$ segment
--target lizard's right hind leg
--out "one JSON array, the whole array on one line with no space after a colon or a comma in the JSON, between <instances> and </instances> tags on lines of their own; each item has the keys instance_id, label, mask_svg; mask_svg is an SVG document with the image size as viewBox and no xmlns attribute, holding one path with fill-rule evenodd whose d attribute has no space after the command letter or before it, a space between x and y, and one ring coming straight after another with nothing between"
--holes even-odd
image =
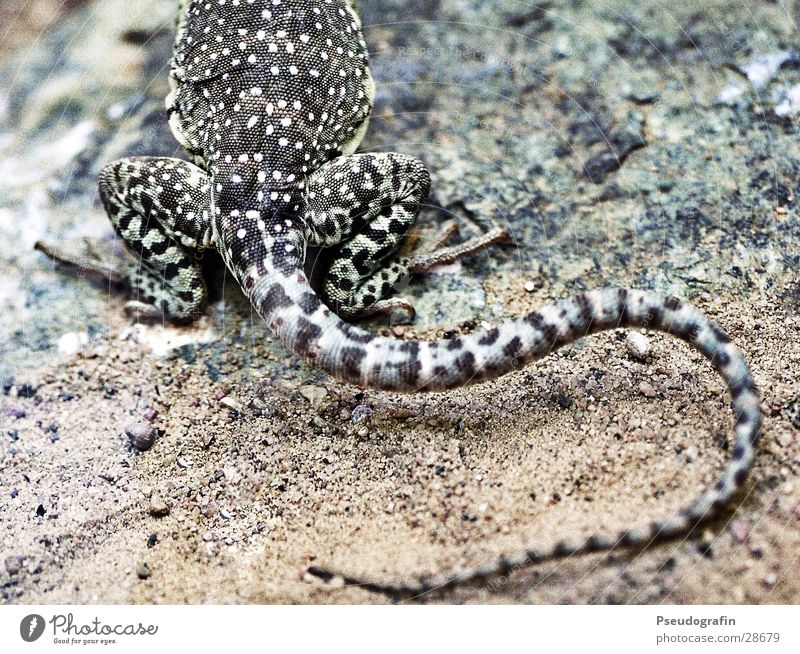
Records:
<instances>
[{"instance_id":1,"label":"lizard's right hind leg","mask_svg":"<svg viewBox=\"0 0 800 654\"><path fill-rule=\"evenodd\" d=\"M145 318L167 318L174 321L189 321L198 317L206 303L206 290L196 253L210 244L209 181L206 173L194 165L178 159L140 157L124 159L106 166L100 174L99 189L101 199L115 230L136 261L119 271L96 255L82 259L65 255L51 247L39 243L36 247L56 260L108 278L114 281L126 281L131 287L133 299L125 305L129 314Z\"/></svg>"}]
</instances>

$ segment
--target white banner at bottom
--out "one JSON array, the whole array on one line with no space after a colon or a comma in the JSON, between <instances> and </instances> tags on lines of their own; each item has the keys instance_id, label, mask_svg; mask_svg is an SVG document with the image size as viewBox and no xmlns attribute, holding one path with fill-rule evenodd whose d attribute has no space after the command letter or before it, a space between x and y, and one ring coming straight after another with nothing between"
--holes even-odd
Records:
<instances>
[{"instance_id":1,"label":"white banner at bottom","mask_svg":"<svg viewBox=\"0 0 800 654\"><path fill-rule=\"evenodd\" d=\"M0 652L131 652L154 651L197 652L255 651L276 652L330 651L398 653L418 652L551 652L564 650L625 653L662 652L800 652L800 608L791 606L415 606L7 606L0 608Z\"/></svg>"}]
</instances>

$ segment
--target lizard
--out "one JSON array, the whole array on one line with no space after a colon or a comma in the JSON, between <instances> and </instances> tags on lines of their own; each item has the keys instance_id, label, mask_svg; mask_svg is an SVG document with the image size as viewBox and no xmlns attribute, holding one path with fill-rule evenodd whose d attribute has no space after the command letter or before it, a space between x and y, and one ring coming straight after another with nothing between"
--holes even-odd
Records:
<instances>
[{"instance_id":1,"label":"lizard","mask_svg":"<svg viewBox=\"0 0 800 654\"><path fill-rule=\"evenodd\" d=\"M125 308L134 317L190 322L205 310L206 290L197 258L204 249L215 248L259 315L284 346L339 379L363 387L403 392L442 391L500 377L592 333L620 328L643 328L661 331L688 342L711 362L730 390L735 421L732 456L718 481L681 512L617 534L599 534L528 548L484 565L439 576L394 582L347 575L318 566L307 568L310 574L327 580L337 575L365 589L400 596L446 589L548 560L623 546L636 547L689 533L699 523L719 513L745 481L753 462L762 419L758 391L742 353L718 325L688 303L648 291L624 288L603 288L578 294L498 326L445 340L403 340L372 333L353 324L364 316L414 308L408 301L392 295L399 279L476 252L507 237L506 229L496 228L455 246L444 245L454 229L447 225L433 250L401 256L399 252L430 190L430 174L420 160L398 153L356 153L368 126L375 92L362 26L354 0L180 0L166 106L173 133L192 159L131 157L108 164L99 175L99 195L116 232L137 261L129 269L115 270L95 251L86 256L72 256L42 242L35 247L58 261L129 283L134 295ZM310 284L303 265L308 247L328 248L334 255L319 295Z\"/></svg>"}]
</instances>

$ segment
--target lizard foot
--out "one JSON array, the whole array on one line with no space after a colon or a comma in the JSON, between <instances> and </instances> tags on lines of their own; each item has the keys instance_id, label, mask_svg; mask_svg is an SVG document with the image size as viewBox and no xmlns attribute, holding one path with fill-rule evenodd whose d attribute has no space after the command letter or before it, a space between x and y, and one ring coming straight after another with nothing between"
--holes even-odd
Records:
<instances>
[{"instance_id":1,"label":"lizard foot","mask_svg":"<svg viewBox=\"0 0 800 654\"><path fill-rule=\"evenodd\" d=\"M133 320L146 322L155 321L162 321L165 317L163 311L159 311L154 305L139 301L131 300L125 303L124 308L125 314Z\"/></svg>"},{"instance_id":2,"label":"lizard foot","mask_svg":"<svg viewBox=\"0 0 800 654\"><path fill-rule=\"evenodd\" d=\"M423 251L409 258L409 272L414 273L426 272L435 266L452 263L463 257L473 254L489 246L509 239L509 232L504 228L495 228L482 235L473 238L463 243L448 247L444 247L444 243L458 230L457 226L447 223L436 237L433 251Z\"/></svg>"},{"instance_id":3,"label":"lizard foot","mask_svg":"<svg viewBox=\"0 0 800 654\"><path fill-rule=\"evenodd\" d=\"M84 251L80 253L67 253L56 246L50 245L42 241L37 241L33 247L60 265L88 275L99 277L112 283L122 285L126 283L129 278L128 274L103 257L100 253L100 248L97 243L87 238L83 238Z\"/></svg>"},{"instance_id":4,"label":"lizard foot","mask_svg":"<svg viewBox=\"0 0 800 654\"><path fill-rule=\"evenodd\" d=\"M377 315L389 315L397 313L398 315L392 317L392 324L410 324L416 316L416 311L413 305L407 299L397 297L383 299L379 301L367 308L361 317L367 317Z\"/></svg>"}]
</instances>

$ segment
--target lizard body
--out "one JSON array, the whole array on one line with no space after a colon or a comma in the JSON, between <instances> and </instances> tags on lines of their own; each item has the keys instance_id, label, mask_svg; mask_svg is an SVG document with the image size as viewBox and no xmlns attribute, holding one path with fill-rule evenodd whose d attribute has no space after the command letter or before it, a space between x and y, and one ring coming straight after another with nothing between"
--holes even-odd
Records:
<instances>
[{"instance_id":1,"label":"lizard body","mask_svg":"<svg viewBox=\"0 0 800 654\"><path fill-rule=\"evenodd\" d=\"M430 186L429 174L420 161L398 153L355 153L368 124L374 90L358 14L350 0L180 0L167 110L173 132L195 160L137 157L114 162L102 171L98 189L115 230L141 263L126 275L139 298L126 305L133 314L190 321L204 309L205 289L195 252L215 247L259 314L285 346L340 379L362 386L397 391L438 391L499 377L591 333L622 327L642 327L665 332L688 342L708 358L730 388L736 422L733 455L720 480L682 513L627 532L533 548L477 569L433 579L394 584L346 577L368 589L393 593L417 593L503 573L534 562L625 545L636 546L686 533L725 504L744 480L752 463L762 416L753 379L739 350L716 324L687 304L643 291L610 288L579 294L487 331L440 341L402 341L373 334L342 320L411 306L391 296L395 283L406 275L470 254L507 236L500 228L457 246L401 257L395 253L413 224ZM304 265L307 246L338 247L320 298L307 281ZM335 573L312 567L309 572L325 578ZM53 257L69 260L45 246L38 246Z\"/></svg>"}]
</instances>

